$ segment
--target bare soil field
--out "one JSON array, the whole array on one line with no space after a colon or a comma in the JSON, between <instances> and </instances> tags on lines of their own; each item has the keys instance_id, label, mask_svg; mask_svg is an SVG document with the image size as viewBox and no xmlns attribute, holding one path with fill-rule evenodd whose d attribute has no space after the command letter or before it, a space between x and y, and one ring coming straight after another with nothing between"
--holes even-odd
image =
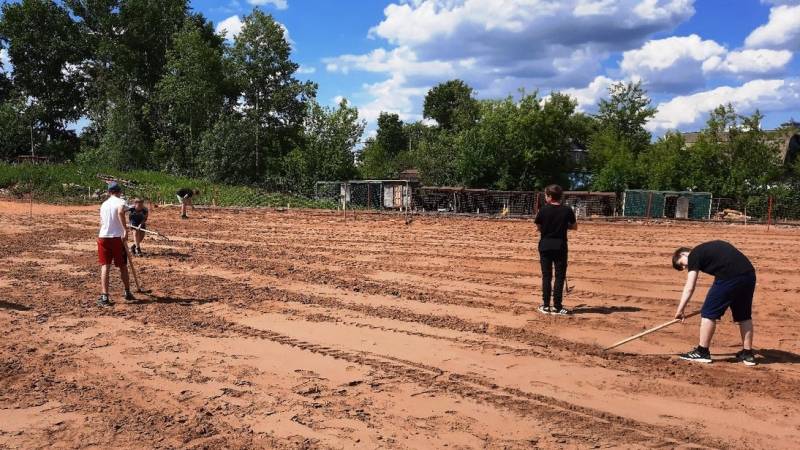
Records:
<instances>
[{"instance_id":1,"label":"bare soil field","mask_svg":"<svg viewBox=\"0 0 800 450\"><path fill-rule=\"evenodd\" d=\"M149 226L173 238L171 242L145 239L143 257L134 259L140 280L151 292L125 304L117 271L112 274L112 309L95 307L99 286L95 239L98 207L35 206L31 221L27 204L0 202L0 448L408 448L800 448L800 230L701 224L584 223L571 235L569 284L575 286L564 302L575 313L567 317L543 316L534 311L540 300L537 235L530 221L427 216L407 224L399 215L359 214L356 220L326 211L264 211L196 210L183 222L174 208L153 209ZM754 312L758 366L749 368L732 360L739 344L738 329L726 314L712 343L713 365L691 364L673 356L696 345L699 319L695 317L607 353L602 347L672 318L686 275L670 268L673 248L712 239L728 239L751 257L759 273ZM703 275L689 310L698 309L711 280Z\"/></svg>"}]
</instances>

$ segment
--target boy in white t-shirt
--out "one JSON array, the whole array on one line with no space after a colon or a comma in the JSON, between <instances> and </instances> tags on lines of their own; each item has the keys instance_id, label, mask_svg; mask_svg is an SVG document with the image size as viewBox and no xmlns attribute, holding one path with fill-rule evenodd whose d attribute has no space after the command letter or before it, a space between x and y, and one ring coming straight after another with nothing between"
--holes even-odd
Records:
<instances>
[{"instance_id":1,"label":"boy in white t-shirt","mask_svg":"<svg viewBox=\"0 0 800 450\"><path fill-rule=\"evenodd\" d=\"M124 246L127 238L127 233L125 213L128 210L124 200L120 198L121 188L117 183L112 181L108 185L108 198L100 207L100 229L97 240L98 252L98 261L101 266L101 295L97 302L98 306L106 307L113 305L109 298L108 292L109 280L109 273L112 263L119 268L124 287L124 298L128 301L136 301L130 290L129 277L127 266L127 254Z\"/></svg>"}]
</instances>

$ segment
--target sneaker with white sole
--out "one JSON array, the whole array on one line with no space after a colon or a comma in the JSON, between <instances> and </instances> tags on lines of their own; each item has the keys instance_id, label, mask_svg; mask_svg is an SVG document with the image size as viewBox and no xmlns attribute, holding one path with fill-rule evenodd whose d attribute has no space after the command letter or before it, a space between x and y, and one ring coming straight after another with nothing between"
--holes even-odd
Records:
<instances>
[{"instance_id":1,"label":"sneaker with white sole","mask_svg":"<svg viewBox=\"0 0 800 450\"><path fill-rule=\"evenodd\" d=\"M570 311L565 308L562 307L557 309L555 307L551 309L551 314L560 315L569 315L570 313Z\"/></svg>"},{"instance_id":2,"label":"sneaker with white sole","mask_svg":"<svg viewBox=\"0 0 800 450\"><path fill-rule=\"evenodd\" d=\"M96 302L98 306L103 307L108 307L113 306L113 302L112 302L107 294L101 294L99 298Z\"/></svg>"},{"instance_id":3,"label":"sneaker with white sole","mask_svg":"<svg viewBox=\"0 0 800 450\"><path fill-rule=\"evenodd\" d=\"M711 356L709 351L698 346L694 349L686 353L680 354L679 356L681 359L691 361L703 363L711 363L712 361Z\"/></svg>"},{"instance_id":4,"label":"sneaker with white sole","mask_svg":"<svg viewBox=\"0 0 800 450\"><path fill-rule=\"evenodd\" d=\"M551 314L551 307L549 306L540 305L538 308L538 311L543 314Z\"/></svg>"},{"instance_id":5,"label":"sneaker with white sole","mask_svg":"<svg viewBox=\"0 0 800 450\"><path fill-rule=\"evenodd\" d=\"M744 349L735 354L737 360L748 366L754 366L758 364L755 359L754 354L752 350Z\"/></svg>"}]
</instances>

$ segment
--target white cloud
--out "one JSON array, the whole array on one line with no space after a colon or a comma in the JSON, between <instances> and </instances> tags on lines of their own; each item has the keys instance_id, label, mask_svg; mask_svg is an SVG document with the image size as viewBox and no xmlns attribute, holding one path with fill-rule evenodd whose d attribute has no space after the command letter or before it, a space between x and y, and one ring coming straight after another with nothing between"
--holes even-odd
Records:
<instances>
[{"instance_id":1,"label":"white cloud","mask_svg":"<svg viewBox=\"0 0 800 450\"><path fill-rule=\"evenodd\" d=\"M784 80L777 79L771 80L754 80L737 87L724 86L707 91L685 96L679 96L659 104L656 116L648 123L647 128L654 131L682 128L689 126L693 128L699 127L708 113L719 105L731 103L738 113L747 114L758 109L762 112L777 112L796 111L800 106L800 78L791 78Z\"/></svg>"},{"instance_id":2,"label":"white cloud","mask_svg":"<svg viewBox=\"0 0 800 450\"><path fill-rule=\"evenodd\" d=\"M281 10L285 10L288 8L288 4L287 0L248 0L248 3L255 6L261 6L269 4L273 5L276 9Z\"/></svg>"},{"instance_id":3,"label":"white cloud","mask_svg":"<svg viewBox=\"0 0 800 450\"><path fill-rule=\"evenodd\" d=\"M704 72L726 72L732 74L768 74L782 69L789 63L793 56L792 52L785 50L757 49L745 49L745 50L729 52L723 59L715 56L705 61L703 65Z\"/></svg>"},{"instance_id":4,"label":"white cloud","mask_svg":"<svg viewBox=\"0 0 800 450\"><path fill-rule=\"evenodd\" d=\"M562 90L562 92L571 96L577 100L578 106L578 110L585 111L592 109L592 107L596 105L600 99L608 96L608 90L610 86L617 82L617 81L604 76L597 76L587 87L576 89L575 88Z\"/></svg>"},{"instance_id":5,"label":"white cloud","mask_svg":"<svg viewBox=\"0 0 800 450\"><path fill-rule=\"evenodd\" d=\"M347 74L353 70L387 74L387 80L371 85L360 94L368 97L389 87L398 88L398 98L410 92L426 92L431 86L451 78L461 78L476 89L480 98L513 95L521 88L546 92L556 89L562 90L589 84L602 69L602 62L614 52L638 48L654 33L669 31L694 14L693 0L398 0L384 9L385 18L368 32L370 38L387 41L390 46L359 55L342 55L324 60L327 71ZM418 116L421 103L409 107L405 101L393 100L387 94L359 107L397 107L389 111Z\"/></svg>"},{"instance_id":6,"label":"white cloud","mask_svg":"<svg viewBox=\"0 0 800 450\"><path fill-rule=\"evenodd\" d=\"M215 30L217 34L223 35L227 40L233 40L241 31L243 27L243 23L238 16L239 15L235 15L225 19L217 24L217 26Z\"/></svg>"},{"instance_id":7,"label":"white cloud","mask_svg":"<svg viewBox=\"0 0 800 450\"><path fill-rule=\"evenodd\" d=\"M427 88L410 87L406 86L406 81L402 75L395 75L387 80L372 84L368 84L364 86L365 93L374 99L359 107L359 117L364 119L371 123L376 121L381 112L390 112L397 113L403 121L421 120L422 116L415 109L422 103L422 99L427 92Z\"/></svg>"},{"instance_id":8,"label":"white cloud","mask_svg":"<svg viewBox=\"0 0 800 450\"><path fill-rule=\"evenodd\" d=\"M316 68L312 66L301 66L297 69L297 73L302 74L313 74L316 72Z\"/></svg>"},{"instance_id":9,"label":"white cloud","mask_svg":"<svg viewBox=\"0 0 800 450\"><path fill-rule=\"evenodd\" d=\"M7 73L11 72L13 69L8 55L8 51L6 49L2 49L1 51L0 49L0 67Z\"/></svg>"},{"instance_id":10,"label":"white cloud","mask_svg":"<svg viewBox=\"0 0 800 450\"><path fill-rule=\"evenodd\" d=\"M624 52L620 67L622 72L632 78L641 79L649 89L655 92L684 93L705 86L707 78L719 75L729 75L745 78L749 76L775 74L784 69L792 58L792 53L786 50L748 49L737 51L730 51L713 40L704 40L696 34L686 36L677 36L649 41L640 48Z\"/></svg>"},{"instance_id":11,"label":"white cloud","mask_svg":"<svg viewBox=\"0 0 800 450\"><path fill-rule=\"evenodd\" d=\"M579 0L573 11L575 16L607 15L616 13L616 0Z\"/></svg>"},{"instance_id":12,"label":"white cloud","mask_svg":"<svg viewBox=\"0 0 800 450\"><path fill-rule=\"evenodd\" d=\"M227 40L233 40L242 31L244 24L237 14L225 19L217 24L215 31L217 34L221 34ZM283 30L286 41L294 47L295 43L291 38L288 28L282 23L276 22Z\"/></svg>"},{"instance_id":13,"label":"white cloud","mask_svg":"<svg viewBox=\"0 0 800 450\"><path fill-rule=\"evenodd\" d=\"M785 4L776 6L771 8L768 23L757 28L746 38L745 43L747 47L752 48L760 47L773 48L800 49L800 3L796 2L794 6L789 2L780 2Z\"/></svg>"}]
</instances>

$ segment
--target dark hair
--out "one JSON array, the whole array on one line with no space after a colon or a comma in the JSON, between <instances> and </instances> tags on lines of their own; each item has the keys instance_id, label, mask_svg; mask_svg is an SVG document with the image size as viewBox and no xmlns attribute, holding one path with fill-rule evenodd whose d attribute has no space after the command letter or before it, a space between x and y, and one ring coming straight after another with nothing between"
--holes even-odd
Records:
<instances>
[{"instance_id":1,"label":"dark hair","mask_svg":"<svg viewBox=\"0 0 800 450\"><path fill-rule=\"evenodd\" d=\"M680 265L679 261L683 253L690 253L692 250L692 248L686 247L681 247L677 249L673 252L672 263L674 270L683 271L683 267Z\"/></svg>"},{"instance_id":2,"label":"dark hair","mask_svg":"<svg viewBox=\"0 0 800 450\"><path fill-rule=\"evenodd\" d=\"M563 188L556 184L551 184L545 188L545 194L555 201L561 200L563 192Z\"/></svg>"}]
</instances>

